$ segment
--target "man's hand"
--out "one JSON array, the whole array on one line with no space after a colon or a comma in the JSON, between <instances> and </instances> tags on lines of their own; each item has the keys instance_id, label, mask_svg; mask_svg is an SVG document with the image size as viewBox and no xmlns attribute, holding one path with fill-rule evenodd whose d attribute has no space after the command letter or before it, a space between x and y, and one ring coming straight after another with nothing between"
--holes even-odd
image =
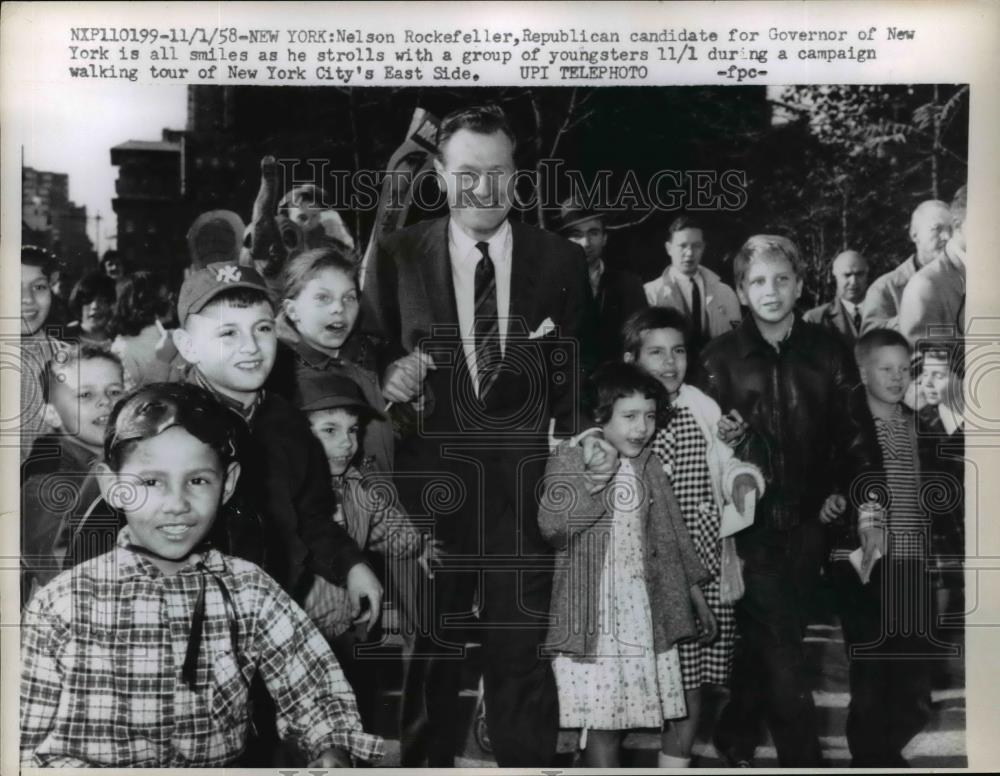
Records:
<instances>
[{"instance_id":1,"label":"man's hand","mask_svg":"<svg viewBox=\"0 0 1000 776\"><path fill-rule=\"evenodd\" d=\"M749 424L745 422L739 412L734 408L728 414L721 417L717 425L717 435L720 440L731 447L740 442L749 428Z\"/></svg>"},{"instance_id":2,"label":"man's hand","mask_svg":"<svg viewBox=\"0 0 1000 776\"><path fill-rule=\"evenodd\" d=\"M733 483L732 500L738 511L742 514L745 508L745 502L747 494L757 490L757 483L754 477L749 474L740 474L735 479Z\"/></svg>"},{"instance_id":3,"label":"man's hand","mask_svg":"<svg viewBox=\"0 0 1000 776\"><path fill-rule=\"evenodd\" d=\"M876 526L859 530L862 549L862 557L860 575L862 583L867 584L870 580L871 572L877 559L885 554L885 529L880 526Z\"/></svg>"},{"instance_id":4,"label":"man's hand","mask_svg":"<svg viewBox=\"0 0 1000 776\"><path fill-rule=\"evenodd\" d=\"M584 471L591 495L595 495L606 487L617 470L619 465L618 451L609 443L602 438L591 435L584 436L580 443L583 449Z\"/></svg>"},{"instance_id":5,"label":"man's hand","mask_svg":"<svg viewBox=\"0 0 1000 776\"><path fill-rule=\"evenodd\" d=\"M309 763L307 767L312 768L350 768L352 765L349 755L343 750L335 747L331 747L323 751L316 759Z\"/></svg>"},{"instance_id":6,"label":"man's hand","mask_svg":"<svg viewBox=\"0 0 1000 776\"><path fill-rule=\"evenodd\" d=\"M716 617L708 605L701 588L697 585L691 587L691 597L695 612L695 615L699 623L701 632L698 639L699 643L706 644L710 643L715 640L718 634L718 625Z\"/></svg>"},{"instance_id":7,"label":"man's hand","mask_svg":"<svg viewBox=\"0 0 1000 776\"><path fill-rule=\"evenodd\" d=\"M376 624L380 616L383 591L382 586L370 568L365 563L357 563L348 571L346 585L351 605L351 615L355 624L367 623L369 630ZM369 603L369 610L362 615L362 598L367 598Z\"/></svg>"},{"instance_id":8,"label":"man's hand","mask_svg":"<svg viewBox=\"0 0 1000 776\"><path fill-rule=\"evenodd\" d=\"M436 366L432 357L417 349L412 353L392 363L387 369L382 393L384 398L389 402L396 403L407 403L417 399L428 370L435 370Z\"/></svg>"},{"instance_id":9,"label":"man's hand","mask_svg":"<svg viewBox=\"0 0 1000 776\"><path fill-rule=\"evenodd\" d=\"M825 501L820 511L819 518L822 524L829 524L834 522L842 516L846 509L847 505L847 501L845 497L839 494L831 494Z\"/></svg>"}]
</instances>

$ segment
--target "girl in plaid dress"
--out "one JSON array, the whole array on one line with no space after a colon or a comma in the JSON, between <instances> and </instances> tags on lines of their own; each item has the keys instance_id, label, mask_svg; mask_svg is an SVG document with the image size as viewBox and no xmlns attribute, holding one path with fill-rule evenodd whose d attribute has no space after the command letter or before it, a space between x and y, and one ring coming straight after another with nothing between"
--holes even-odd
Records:
<instances>
[{"instance_id":1,"label":"girl in plaid dress","mask_svg":"<svg viewBox=\"0 0 1000 776\"><path fill-rule=\"evenodd\" d=\"M715 429L722 412L715 402L696 388L684 383L687 369L687 323L682 313L672 309L652 307L638 312L624 325L625 360L634 362L661 381L670 396L672 412L667 423L658 429L651 446L655 454L659 455L677 497L685 523L699 558L713 578L702 587L706 599L718 622L718 637L708 643L696 639L678 645L688 716L674 721L662 734L660 767L688 767L701 710L701 688L705 685L727 685L737 637L733 601L724 601L720 585L722 546L720 524L724 503L731 501L742 509L745 494L753 489L762 495L765 483L757 467L734 458L732 449L717 438Z\"/></svg>"}]
</instances>

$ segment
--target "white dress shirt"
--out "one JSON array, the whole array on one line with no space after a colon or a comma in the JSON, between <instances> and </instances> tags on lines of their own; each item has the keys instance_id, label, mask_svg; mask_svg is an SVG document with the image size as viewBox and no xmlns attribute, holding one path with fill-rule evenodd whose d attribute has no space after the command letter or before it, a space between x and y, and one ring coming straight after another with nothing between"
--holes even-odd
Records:
<instances>
[{"instance_id":1,"label":"white dress shirt","mask_svg":"<svg viewBox=\"0 0 1000 776\"><path fill-rule=\"evenodd\" d=\"M467 364L478 396L479 389L478 374L476 360L474 324L475 314L475 270L483 255L476 246L479 241L467 235L454 221L449 221L449 251L458 318ZM497 308L501 353L505 353L510 301L512 257L512 232L509 222L505 220L501 226L487 242L489 246L489 254L494 266L497 296Z\"/></svg>"},{"instance_id":2,"label":"white dress shirt","mask_svg":"<svg viewBox=\"0 0 1000 776\"><path fill-rule=\"evenodd\" d=\"M700 329L707 332L706 319L706 300L705 285L700 272L696 272L694 276L689 276L684 274L678 270L671 264L668 269L668 273L680 290L683 296L687 311L692 314L692 279L699 289L701 300L701 314Z\"/></svg>"},{"instance_id":3,"label":"white dress shirt","mask_svg":"<svg viewBox=\"0 0 1000 776\"><path fill-rule=\"evenodd\" d=\"M841 297L840 302L844 308L851 326L854 327L855 313L862 314L861 304L853 303ZM863 315L861 317L863 320ZM860 333L856 331L855 333Z\"/></svg>"}]
</instances>

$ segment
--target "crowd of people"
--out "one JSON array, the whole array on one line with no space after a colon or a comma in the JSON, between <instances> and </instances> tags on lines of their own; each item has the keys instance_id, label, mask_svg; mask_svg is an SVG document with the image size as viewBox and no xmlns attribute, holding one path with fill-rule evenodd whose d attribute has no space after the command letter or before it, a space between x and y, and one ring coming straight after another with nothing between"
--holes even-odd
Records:
<instances>
[{"instance_id":1,"label":"crowd of people","mask_svg":"<svg viewBox=\"0 0 1000 776\"><path fill-rule=\"evenodd\" d=\"M728 701L710 736L729 765L751 765L767 725L782 766L821 766L818 722L802 644L813 592L822 575L833 588L851 666L847 741L855 767L904 766L903 748L929 721L933 666L955 651L937 623L958 609L964 548L963 463L964 186L950 202L919 202L911 217L912 256L870 285L866 257L849 249L832 258L835 299L801 314L804 264L794 240L766 232L749 236L732 261L733 287L701 263L710 234L695 217L680 215L668 228L663 274L646 284L609 257L605 213L570 196L550 232L512 220L504 182L513 177L516 139L498 107L457 110L442 121L435 167L449 195L449 213L388 235L375 245L364 277L352 242L334 238L296 246L279 269L240 259L192 265L178 290L150 271L129 272L118 258L81 277L64 300L53 290L55 259L43 248L22 247L22 600L21 759L23 766L345 766L379 761L385 744L376 733L379 664L364 653L383 638L380 617L387 588L399 604L407 646L400 728L402 766L453 767L467 726L458 702L467 643L481 643L486 723L498 766L543 767L556 762L560 731L575 730L581 765L614 768L627 730L661 728L660 767L690 766L707 688L728 687ZM952 499L927 498L926 488L943 483Z\"/></svg>"}]
</instances>

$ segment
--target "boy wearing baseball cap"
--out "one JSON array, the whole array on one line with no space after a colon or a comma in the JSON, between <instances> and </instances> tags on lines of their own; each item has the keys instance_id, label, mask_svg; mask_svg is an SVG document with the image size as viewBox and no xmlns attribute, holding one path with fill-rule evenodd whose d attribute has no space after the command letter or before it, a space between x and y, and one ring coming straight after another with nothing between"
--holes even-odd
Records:
<instances>
[{"instance_id":1,"label":"boy wearing baseball cap","mask_svg":"<svg viewBox=\"0 0 1000 776\"><path fill-rule=\"evenodd\" d=\"M346 376L329 373L313 372L301 376L297 385L297 402L308 418L313 434L323 445L337 502L333 520L344 526L361 549L385 557L386 575L396 582L412 583L405 573L410 564L400 564L402 560L416 557L426 574L437 545L425 539L399 507L392 481L383 473L373 472L363 473L356 464L359 448L359 438L367 422L383 417L367 401L360 385ZM374 725L377 708L377 677L363 658L356 655L355 646L378 636L362 628L349 630L349 622L339 619L343 611L331 595L326 606L317 606L313 616L323 634L331 636L334 650L356 694L362 719L366 726ZM403 612L414 619L415 612ZM414 602L404 598L401 604Z\"/></svg>"},{"instance_id":2,"label":"boy wearing baseball cap","mask_svg":"<svg viewBox=\"0 0 1000 776\"><path fill-rule=\"evenodd\" d=\"M206 389L249 424L250 439L241 461L244 471L240 502L261 510L267 556L263 567L309 612L307 598L314 588L326 586L316 578L347 587L353 616L360 612L363 598L368 598L373 618L379 614L382 587L345 529L330 519L335 507L327 463L302 413L280 397L262 389L273 366L277 344L273 303L263 279L254 269L229 262L217 262L191 273L182 285L178 300L179 328L172 334L179 353L190 366L187 380Z\"/></svg>"},{"instance_id":3,"label":"boy wearing baseball cap","mask_svg":"<svg viewBox=\"0 0 1000 776\"><path fill-rule=\"evenodd\" d=\"M100 473L102 494L110 509L122 513L126 523L113 550L62 573L29 602L22 627L21 764L26 767L222 767L237 764L248 742L250 678L259 673L276 703L279 732L315 767L346 766L355 758L372 761L382 756L382 739L363 732L352 694L330 649L312 623L273 580L252 563L221 553L214 544L217 514L233 494L240 472L237 450L241 422L217 402L209 392L194 385L161 383L140 388L119 402L109 418Z\"/></svg>"}]
</instances>

